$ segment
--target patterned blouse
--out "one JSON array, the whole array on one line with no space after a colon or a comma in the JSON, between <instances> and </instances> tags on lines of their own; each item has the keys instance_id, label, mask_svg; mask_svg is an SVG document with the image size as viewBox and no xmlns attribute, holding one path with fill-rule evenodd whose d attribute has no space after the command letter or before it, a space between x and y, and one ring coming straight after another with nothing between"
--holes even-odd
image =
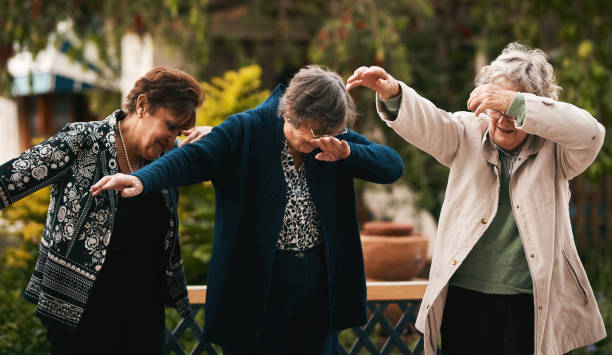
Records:
<instances>
[{"instance_id":1,"label":"patterned blouse","mask_svg":"<svg viewBox=\"0 0 612 355\"><path fill-rule=\"evenodd\" d=\"M305 165L303 163L297 170L286 139L284 139L284 145L281 151L281 158L282 166L287 184L287 202L276 248L277 250L296 251L302 251L314 248L322 243L322 239L320 236L320 224L317 210L312 198L307 181Z\"/></svg>"}]
</instances>

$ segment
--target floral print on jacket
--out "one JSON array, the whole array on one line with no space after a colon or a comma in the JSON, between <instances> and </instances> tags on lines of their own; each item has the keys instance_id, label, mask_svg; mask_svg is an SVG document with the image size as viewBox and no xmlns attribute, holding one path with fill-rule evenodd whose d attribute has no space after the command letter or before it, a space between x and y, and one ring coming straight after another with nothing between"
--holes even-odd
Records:
<instances>
[{"instance_id":1,"label":"floral print on jacket","mask_svg":"<svg viewBox=\"0 0 612 355\"><path fill-rule=\"evenodd\" d=\"M54 136L0 166L0 208L6 207L12 203L44 187L51 185L51 195L47 217L41 240L38 260L23 298L37 305L36 313L42 320L50 320L76 328L83 313L90 291L103 264L112 233L118 205L118 193L112 189L94 197L89 192L89 188L103 176L119 172L115 141L116 123L126 115L123 111L117 110L103 121L70 123ZM164 245L167 303L177 308L183 317L189 317L190 310L178 235L178 192L175 188L161 191L170 214L170 221Z\"/></svg>"}]
</instances>

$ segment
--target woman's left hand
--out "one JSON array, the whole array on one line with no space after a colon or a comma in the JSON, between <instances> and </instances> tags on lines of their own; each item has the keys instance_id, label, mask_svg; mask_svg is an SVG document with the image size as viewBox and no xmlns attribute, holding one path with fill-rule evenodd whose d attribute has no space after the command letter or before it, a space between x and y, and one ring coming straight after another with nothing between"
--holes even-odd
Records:
<instances>
[{"instance_id":1,"label":"woman's left hand","mask_svg":"<svg viewBox=\"0 0 612 355\"><path fill-rule=\"evenodd\" d=\"M314 157L317 159L323 161L333 162L345 159L349 157L350 153L350 147L346 141L342 140L342 141L334 137L325 137L321 138L312 140L312 143L317 147L323 150Z\"/></svg>"},{"instance_id":2,"label":"woman's left hand","mask_svg":"<svg viewBox=\"0 0 612 355\"><path fill-rule=\"evenodd\" d=\"M187 130L182 131L182 134L187 137L179 143L179 147L180 147L188 143L196 142L202 138L209 133L210 133L213 127L207 126L197 126Z\"/></svg>"},{"instance_id":3,"label":"woman's left hand","mask_svg":"<svg viewBox=\"0 0 612 355\"><path fill-rule=\"evenodd\" d=\"M468 109L474 112L475 116L477 117L488 109L503 113L506 113L517 92L507 89L495 84L484 84L474 89L471 93L467 105Z\"/></svg>"}]
</instances>

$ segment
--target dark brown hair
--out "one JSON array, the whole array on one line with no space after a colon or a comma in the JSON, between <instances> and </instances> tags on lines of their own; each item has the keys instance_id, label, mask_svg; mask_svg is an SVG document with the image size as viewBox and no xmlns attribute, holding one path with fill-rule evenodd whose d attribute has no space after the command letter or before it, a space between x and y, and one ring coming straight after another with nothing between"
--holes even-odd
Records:
<instances>
[{"instance_id":1,"label":"dark brown hair","mask_svg":"<svg viewBox=\"0 0 612 355\"><path fill-rule=\"evenodd\" d=\"M161 66L153 69L137 80L133 88L125 99L124 110L129 114L136 112L137 99L142 93L146 96L148 105L147 109L150 113L154 114L158 107L162 107L169 110L179 117L184 122L183 126L186 128L191 127L195 124L196 112L196 108L202 104L204 100L204 92L200 84L190 75L180 70Z\"/></svg>"}]
</instances>

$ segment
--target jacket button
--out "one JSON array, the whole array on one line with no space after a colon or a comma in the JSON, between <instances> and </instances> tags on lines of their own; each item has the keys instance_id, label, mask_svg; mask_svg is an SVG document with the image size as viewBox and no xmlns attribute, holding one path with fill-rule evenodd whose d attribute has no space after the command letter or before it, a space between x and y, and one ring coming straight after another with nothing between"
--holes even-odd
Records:
<instances>
[{"instance_id":1,"label":"jacket button","mask_svg":"<svg viewBox=\"0 0 612 355\"><path fill-rule=\"evenodd\" d=\"M533 254L534 253L530 254L530 258L534 258L536 256Z\"/></svg>"},{"instance_id":2,"label":"jacket button","mask_svg":"<svg viewBox=\"0 0 612 355\"><path fill-rule=\"evenodd\" d=\"M519 157L518 156L517 161L520 161L521 159L521 157Z\"/></svg>"},{"instance_id":3,"label":"jacket button","mask_svg":"<svg viewBox=\"0 0 612 355\"><path fill-rule=\"evenodd\" d=\"M458 264L457 263L457 261L456 260L452 260L451 264L454 265Z\"/></svg>"},{"instance_id":4,"label":"jacket button","mask_svg":"<svg viewBox=\"0 0 612 355\"><path fill-rule=\"evenodd\" d=\"M595 140L597 138L594 136L593 135L592 140Z\"/></svg>"},{"instance_id":5,"label":"jacket button","mask_svg":"<svg viewBox=\"0 0 612 355\"><path fill-rule=\"evenodd\" d=\"M542 306L538 306L538 310L542 310Z\"/></svg>"},{"instance_id":6,"label":"jacket button","mask_svg":"<svg viewBox=\"0 0 612 355\"><path fill-rule=\"evenodd\" d=\"M488 222L486 218L483 218L481 221L482 224L486 224Z\"/></svg>"},{"instance_id":7,"label":"jacket button","mask_svg":"<svg viewBox=\"0 0 612 355\"><path fill-rule=\"evenodd\" d=\"M519 209L519 205L516 205L516 209Z\"/></svg>"}]
</instances>

